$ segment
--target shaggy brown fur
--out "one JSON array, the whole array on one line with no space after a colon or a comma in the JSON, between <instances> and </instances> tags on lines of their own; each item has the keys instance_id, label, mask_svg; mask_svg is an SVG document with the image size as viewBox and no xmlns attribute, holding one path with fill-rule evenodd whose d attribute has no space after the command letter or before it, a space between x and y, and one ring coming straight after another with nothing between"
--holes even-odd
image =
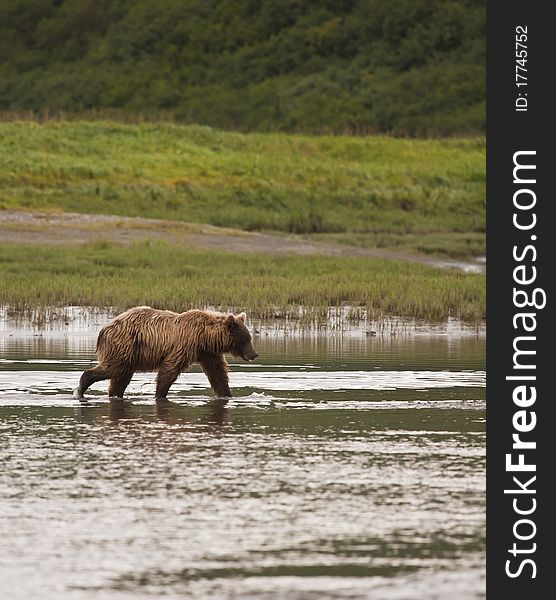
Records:
<instances>
[{"instance_id":1,"label":"shaggy brown fur","mask_svg":"<svg viewBox=\"0 0 556 600\"><path fill-rule=\"evenodd\" d=\"M247 361L253 360L258 356L252 344L251 336L245 325L245 313L236 315L197 310L192 310L182 313L159 310L148 307L135 307L117 316L100 331L97 341L98 366L83 373L74 395L80 399L91 384L110 378L109 395L121 397L135 372L145 372L158 371L156 386L156 398L165 398L170 387L181 373L194 363L200 364L216 394L220 396L231 396L228 381L228 366L223 354L230 353Z\"/></svg>"}]
</instances>

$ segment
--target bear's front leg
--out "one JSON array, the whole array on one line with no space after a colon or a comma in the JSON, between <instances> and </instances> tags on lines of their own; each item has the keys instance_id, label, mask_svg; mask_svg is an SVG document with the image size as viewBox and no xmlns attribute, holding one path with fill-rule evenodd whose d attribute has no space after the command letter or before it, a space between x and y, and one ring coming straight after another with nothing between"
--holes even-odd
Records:
<instances>
[{"instance_id":1,"label":"bear's front leg","mask_svg":"<svg viewBox=\"0 0 556 600\"><path fill-rule=\"evenodd\" d=\"M207 377L212 388L218 397L231 397L231 392L229 387L228 370L228 365L223 354L213 354L202 352L198 355L197 360Z\"/></svg>"}]
</instances>

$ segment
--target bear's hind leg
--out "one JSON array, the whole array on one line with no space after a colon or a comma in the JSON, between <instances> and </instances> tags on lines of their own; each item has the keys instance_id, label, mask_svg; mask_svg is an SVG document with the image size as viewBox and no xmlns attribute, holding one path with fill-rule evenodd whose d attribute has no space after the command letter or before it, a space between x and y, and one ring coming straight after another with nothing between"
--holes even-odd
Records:
<instances>
[{"instance_id":1,"label":"bear's hind leg","mask_svg":"<svg viewBox=\"0 0 556 600\"><path fill-rule=\"evenodd\" d=\"M200 352L197 360L207 377L212 388L218 397L231 397L231 392L229 387L228 370L228 365L223 354L214 355L209 353Z\"/></svg>"},{"instance_id":2,"label":"bear's hind leg","mask_svg":"<svg viewBox=\"0 0 556 600\"><path fill-rule=\"evenodd\" d=\"M134 372L126 372L111 378L108 390L109 397L114 397L123 398L124 393L132 378Z\"/></svg>"},{"instance_id":3,"label":"bear's hind leg","mask_svg":"<svg viewBox=\"0 0 556 600\"><path fill-rule=\"evenodd\" d=\"M102 380L108 379L110 375L105 367L99 364L97 367L84 371L80 379L79 385L74 391L74 398L84 398L84 392L93 384Z\"/></svg>"},{"instance_id":4,"label":"bear's hind leg","mask_svg":"<svg viewBox=\"0 0 556 600\"><path fill-rule=\"evenodd\" d=\"M158 400L165 400L171 386L177 379L181 371L181 369L174 366L163 365L159 368L156 383L156 394L155 398Z\"/></svg>"}]
</instances>

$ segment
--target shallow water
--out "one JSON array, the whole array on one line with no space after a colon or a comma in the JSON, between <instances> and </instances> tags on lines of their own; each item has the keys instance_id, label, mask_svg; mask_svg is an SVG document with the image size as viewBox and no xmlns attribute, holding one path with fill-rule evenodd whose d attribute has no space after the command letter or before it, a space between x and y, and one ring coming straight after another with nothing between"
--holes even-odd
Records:
<instances>
[{"instance_id":1,"label":"shallow water","mask_svg":"<svg viewBox=\"0 0 556 600\"><path fill-rule=\"evenodd\" d=\"M0 322L0 595L4 598L130 599L140 597L173 598L294 598L468 599L484 597L484 460L485 338L467 332L417 330L411 336L327 335L293 336L262 325L254 343L261 356L255 364L231 363L231 384L235 397L226 405L213 401L205 377L197 368L179 378L164 405L153 403L154 374L137 375L128 389L128 402L107 402L105 383L94 385L86 407L70 397L82 370L94 364L94 335L105 318L100 316L39 331L28 325Z\"/></svg>"}]
</instances>

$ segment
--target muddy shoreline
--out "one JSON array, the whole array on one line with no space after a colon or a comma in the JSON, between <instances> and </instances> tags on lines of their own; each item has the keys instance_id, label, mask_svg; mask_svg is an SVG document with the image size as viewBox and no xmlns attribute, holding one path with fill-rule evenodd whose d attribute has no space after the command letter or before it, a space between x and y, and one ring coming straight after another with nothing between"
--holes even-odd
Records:
<instances>
[{"instance_id":1,"label":"muddy shoreline","mask_svg":"<svg viewBox=\"0 0 556 600\"><path fill-rule=\"evenodd\" d=\"M295 235L280 236L225 228L201 224L132 217L54 212L39 212L4 210L0 212L0 239L3 243L16 244L80 244L97 241L106 241L126 244L147 239L161 240L190 247L241 253L255 253L277 255L283 254L361 257L414 262L440 268L455 269L470 273L484 273L486 268L483 258L472 261L460 261L406 253L377 248L370 249L344 245L310 241Z\"/></svg>"}]
</instances>

